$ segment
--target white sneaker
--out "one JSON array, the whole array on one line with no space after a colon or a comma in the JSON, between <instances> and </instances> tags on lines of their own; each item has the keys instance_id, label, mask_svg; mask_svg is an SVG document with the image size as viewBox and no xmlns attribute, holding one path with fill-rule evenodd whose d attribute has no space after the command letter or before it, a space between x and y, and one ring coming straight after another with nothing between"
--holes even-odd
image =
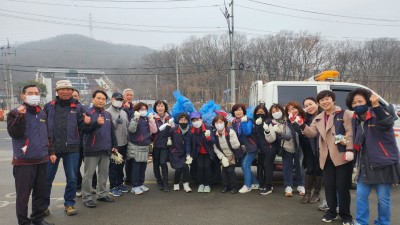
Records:
<instances>
[{"instance_id":1,"label":"white sneaker","mask_svg":"<svg viewBox=\"0 0 400 225\"><path fill-rule=\"evenodd\" d=\"M80 191L76 191L76 197L82 197L82 192Z\"/></svg>"},{"instance_id":2,"label":"white sneaker","mask_svg":"<svg viewBox=\"0 0 400 225\"><path fill-rule=\"evenodd\" d=\"M134 193L136 195L140 195L144 193L141 189L140 187L134 187L131 189L131 193Z\"/></svg>"},{"instance_id":3,"label":"white sneaker","mask_svg":"<svg viewBox=\"0 0 400 225\"><path fill-rule=\"evenodd\" d=\"M198 189L198 193L203 193L204 192L204 188L205 188L203 184L202 184L200 185L199 185Z\"/></svg>"},{"instance_id":4,"label":"white sneaker","mask_svg":"<svg viewBox=\"0 0 400 225\"><path fill-rule=\"evenodd\" d=\"M300 196L304 196L305 194L305 190L304 186L299 186L297 187L297 191L298 191Z\"/></svg>"},{"instance_id":5,"label":"white sneaker","mask_svg":"<svg viewBox=\"0 0 400 225\"><path fill-rule=\"evenodd\" d=\"M293 197L293 195L292 191L293 191L291 187L289 186L288 185L285 189L285 196L288 197Z\"/></svg>"},{"instance_id":6,"label":"white sneaker","mask_svg":"<svg viewBox=\"0 0 400 225\"><path fill-rule=\"evenodd\" d=\"M149 188L143 185L142 184L139 188L144 192L150 191L149 190Z\"/></svg>"},{"instance_id":7,"label":"white sneaker","mask_svg":"<svg viewBox=\"0 0 400 225\"><path fill-rule=\"evenodd\" d=\"M179 191L180 189L180 188L179 184L174 184L174 191Z\"/></svg>"},{"instance_id":8,"label":"white sneaker","mask_svg":"<svg viewBox=\"0 0 400 225\"><path fill-rule=\"evenodd\" d=\"M239 191L239 193L246 193L251 192L252 189L247 187L248 186L244 185L243 186Z\"/></svg>"},{"instance_id":9,"label":"white sneaker","mask_svg":"<svg viewBox=\"0 0 400 225\"><path fill-rule=\"evenodd\" d=\"M211 190L210 186L208 185L204 187L204 191L203 192L205 193L209 193Z\"/></svg>"},{"instance_id":10,"label":"white sneaker","mask_svg":"<svg viewBox=\"0 0 400 225\"><path fill-rule=\"evenodd\" d=\"M185 192L190 193L188 192L192 192L192 191L190 187L188 182L184 183L183 182L183 187L185 191Z\"/></svg>"},{"instance_id":11,"label":"white sneaker","mask_svg":"<svg viewBox=\"0 0 400 225\"><path fill-rule=\"evenodd\" d=\"M251 187L252 190L255 190L259 189L259 184L252 184Z\"/></svg>"}]
</instances>

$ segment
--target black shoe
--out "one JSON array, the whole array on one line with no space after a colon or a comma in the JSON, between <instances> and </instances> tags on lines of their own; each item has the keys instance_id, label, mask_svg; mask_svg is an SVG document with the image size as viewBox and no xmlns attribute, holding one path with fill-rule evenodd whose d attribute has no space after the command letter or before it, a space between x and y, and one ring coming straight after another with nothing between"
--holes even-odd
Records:
<instances>
[{"instance_id":1,"label":"black shoe","mask_svg":"<svg viewBox=\"0 0 400 225\"><path fill-rule=\"evenodd\" d=\"M322 219L322 221L328 223L332 222L332 221L337 219L338 218L337 214L336 216L333 216L328 213L326 213Z\"/></svg>"},{"instance_id":2,"label":"black shoe","mask_svg":"<svg viewBox=\"0 0 400 225\"><path fill-rule=\"evenodd\" d=\"M49 223L43 220L39 223L31 223L31 225L54 225L54 223Z\"/></svg>"},{"instance_id":3,"label":"black shoe","mask_svg":"<svg viewBox=\"0 0 400 225\"><path fill-rule=\"evenodd\" d=\"M164 193L165 192L169 192L169 188L168 185L164 185L163 188Z\"/></svg>"},{"instance_id":4,"label":"black shoe","mask_svg":"<svg viewBox=\"0 0 400 225\"><path fill-rule=\"evenodd\" d=\"M158 183L158 186L159 190L163 190L164 188L163 184L162 183Z\"/></svg>"},{"instance_id":5,"label":"black shoe","mask_svg":"<svg viewBox=\"0 0 400 225\"><path fill-rule=\"evenodd\" d=\"M239 192L238 191L237 188L233 188L232 187L231 194L235 194Z\"/></svg>"},{"instance_id":6,"label":"black shoe","mask_svg":"<svg viewBox=\"0 0 400 225\"><path fill-rule=\"evenodd\" d=\"M87 201L85 201L84 204L86 207L91 208L95 208L96 206L95 202L94 202L91 200Z\"/></svg>"},{"instance_id":7,"label":"black shoe","mask_svg":"<svg viewBox=\"0 0 400 225\"><path fill-rule=\"evenodd\" d=\"M106 197L98 198L97 199L98 201L107 202L114 202L114 199L113 199L108 196L104 196Z\"/></svg>"},{"instance_id":8,"label":"black shoe","mask_svg":"<svg viewBox=\"0 0 400 225\"><path fill-rule=\"evenodd\" d=\"M224 186L221 190L222 193L226 193L228 191L228 187L226 186Z\"/></svg>"}]
</instances>

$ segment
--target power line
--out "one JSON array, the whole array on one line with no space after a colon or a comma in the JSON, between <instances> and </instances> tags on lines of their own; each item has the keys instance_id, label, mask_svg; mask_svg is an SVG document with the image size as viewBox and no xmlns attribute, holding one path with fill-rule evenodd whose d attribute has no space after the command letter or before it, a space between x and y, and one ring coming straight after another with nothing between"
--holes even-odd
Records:
<instances>
[{"instance_id":1,"label":"power line","mask_svg":"<svg viewBox=\"0 0 400 225\"><path fill-rule=\"evenodd\" d=\"M5 0L7 1L11 1L15 3L20 3L18 2L25 3L43 5L57 6L68 7L89 8L96 9L111 9L132 10L163 10L180 9L201 8L219 7L221 5L210 5L190 6L183 6L163 7L127 7L109 6L105 6L85 5L70 4L52 3L38 2L34 1L18 0Z\"/></svg>"},{"instance_id":2,"label":"power line","mask_svg":"<svg viewBox=\"0 0 400 225\"><path fill-rule=\"evenodd\" d=\"M399 22L400 20L400 19L386 19L380 18L364 17L350 16L346 15L342 15L330 13L323 13L315 11L299 9L295 8L278 5L264 2L262 2L255 0L246 0L248 1L256 3L270 6L280 8L296 11L309 13L314 14L322 15L327 16L339 17L346 18L354 19L367 20L378 21L395 22Z\"/></svg>"},{"instance_id":3,"label":"power line","mask_svg":"<svg viewBox=\"0 0 400 225\"><path fill-rule=\"evenodd\" d=\"M85 2L105 2L122 3L162 3L179 2L187 2L198 1L202 1L200 0L72 0L70 1Z\"/></svg>"},{"instance_id":4,"label":"power line","mask_svg":"<svg viewBox=\"0 0 400 225\"><path fill-rule=\"evenodd\" d=\"M341 21L316 18L307 17L303 16L298 16L289 14L281 13L270 11L254 8L241 5L236 5L239 7L256 11L283 16L291 17L296 18L306 19L316 21L329 22L347 24L357 25L372 26L379 26L396 27L400 27L400 25L392 24L377 24L365 23L351 22L347 22Z\"/></svg>"}]
</instances>

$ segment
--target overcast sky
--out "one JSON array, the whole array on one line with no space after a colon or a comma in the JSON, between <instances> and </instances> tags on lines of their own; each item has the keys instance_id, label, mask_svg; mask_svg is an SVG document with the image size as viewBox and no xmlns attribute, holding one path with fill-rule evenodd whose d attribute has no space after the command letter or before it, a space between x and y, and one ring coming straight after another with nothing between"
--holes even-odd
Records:
<instances>
[{"instance_id":1,"label":"overcast sky","mask_svg":"<svg viewBox=\"0 0 400 225\"><path fill-rule=\"evenodd\" d=\"M140 45L158 49L168 44L179 44L192 35L201 36L211 33L227 34L227 23L220 9L224 7L224 0L0 0L0 45L4 45L8 37L12 44L47 38L62 34L79 34L90 36L89 21L89 15L92 14L93 34L95 39L124 44ZM277 1L267 0L234 0L234 18L235 32L245 32L250 37L263 35L274 34L282 30L301 31L308 31L312 33L319 33L328 40L343 40L347 39L364 40L380 37L400 38L400 0L305 0L281 0ZM230 0L226 0L228 8Z\"/></svg>"}]
</instances>

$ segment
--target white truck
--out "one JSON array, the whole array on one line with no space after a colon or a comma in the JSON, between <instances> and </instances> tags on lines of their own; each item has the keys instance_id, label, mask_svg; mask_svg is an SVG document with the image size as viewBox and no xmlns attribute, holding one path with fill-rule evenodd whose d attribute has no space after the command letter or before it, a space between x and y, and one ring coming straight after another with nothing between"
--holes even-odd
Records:
<instances>
[{"instance_id":1,"label":"white truck","mask_svg":"<svg viewBox=\"0 0 400 225\"><path fill-rule=\"evenodd\" d=\"M346 110L347 108L345 102L348 93L353 90L360 87L372 90L362 85L353 83L341 82L335 82L332 78L337 77L338 73L334 71L326 71L305 81L273 81L264 83L261 81L257 81L252 84L250 88L249 99L249 106L255 106L262 102L266 105L267 109L274 103L278 103L284 106L290 101L298 101L302 106L303 100L307 97L316 97L317 93L323 90L332 90L336 96L335 104ZM395 108L392 104L390 104L381 97L380 98L380 104L390 113L398 118ZM394 128L397 145L400 146L400 120L396 119ZM277 157L275 164L277 170L281 170L280 157Z\"/></svg>"}]
</instances>

